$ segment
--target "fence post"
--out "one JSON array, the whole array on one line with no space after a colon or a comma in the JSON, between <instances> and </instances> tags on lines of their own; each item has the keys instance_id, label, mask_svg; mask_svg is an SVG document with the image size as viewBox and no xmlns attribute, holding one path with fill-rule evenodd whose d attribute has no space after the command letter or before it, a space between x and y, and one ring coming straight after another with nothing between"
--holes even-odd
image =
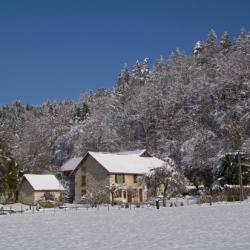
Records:
<instances>
[{"instance_id":1,"label":"fence post","mask_svg":"<svg viewBox=\"0 0 250 250\"><path fill-rule=\"evenodd\" d=\"M244 198L243 195L244 197L243 193L243 189L242 176L242 169L240 156L240 152L238 152L238 160L239 174L239 178L240 192L240 201L242 202Z\"/></svg>"}]
</instances>

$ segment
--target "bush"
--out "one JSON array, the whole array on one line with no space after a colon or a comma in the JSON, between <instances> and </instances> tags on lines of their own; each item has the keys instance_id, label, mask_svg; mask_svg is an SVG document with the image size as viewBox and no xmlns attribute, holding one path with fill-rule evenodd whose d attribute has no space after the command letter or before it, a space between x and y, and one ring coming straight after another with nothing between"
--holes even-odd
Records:
<instances>
[{"instance_id":1,"label":"bush","mask_svg":"<svg viewBox=\"0 0 250 250\"><path fill-rule=\"evenodd\" d=\"M40 203L39 201L39 205L43 208L54 208L55 206L56 205L51 202L47 201L41 201Z\"/></svg>"}]
</instances>

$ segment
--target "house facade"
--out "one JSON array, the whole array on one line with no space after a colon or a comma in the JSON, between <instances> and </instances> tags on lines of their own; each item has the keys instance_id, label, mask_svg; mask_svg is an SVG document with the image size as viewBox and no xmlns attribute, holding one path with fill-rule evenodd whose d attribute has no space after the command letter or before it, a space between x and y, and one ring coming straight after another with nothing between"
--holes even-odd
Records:
<instances>
[{"instance_id":1,"label":"house facade","mask_svg":"<svg viewBox=\"0 0 250 250\"><path fill-rule=\"evenodd\" d=\"M150 169L162 166L165 163L161 160L151 156L146 150L138 150L136 151L121 152L115 153L93 152L89 152L86 154L75 168L71 175L74 176L75 182L75 201L80 202L82 198L88 191L102 189L109 187L116 186L117 188L114 194L114 198L115 202L130 203L147 202L147 189L145 185L141 184L139 180L141 176L148 172ZM111 201L111 194L109 198Z\"/></svg>"},{"instance_id":2,"label":"house facade","mask_svg":"<svg viewBox=\"0 0 250 250\"><path fill-rule=\"evenodd\" d=\"M64 188L57 179L54 175L41 175L29 174L25 174L22 178L18 191L18 202L25 204L35 204L40 201L45 201L43 200L49 199L60 200L61 192L63 192Z\"/></svg>"}]
</instances>

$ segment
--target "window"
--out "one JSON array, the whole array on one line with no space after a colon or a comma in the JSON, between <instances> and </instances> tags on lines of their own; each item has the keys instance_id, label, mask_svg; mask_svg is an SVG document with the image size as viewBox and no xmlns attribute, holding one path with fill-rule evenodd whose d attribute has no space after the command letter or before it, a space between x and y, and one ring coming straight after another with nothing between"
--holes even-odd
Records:
<instances>
[{"instance_id":1,"label":"window","mask_svg":"<svg viewBox=\"0 0 250 250\"><path fill-rule=\"evenodd\" d=\"M85 186L86 184L86 176L82 176L82 186Z\"/></svg>"},{"instance_id":2,"label":"window","mask_svg":"<svg viewBox=\"0 0 250 250\"><path fill-rule=\"evenodd\" d=\"M125 178L124 174L116 174L115 177L115 182L119 184L121 184L125 182Z\"/></svg>"},{"instance_id":3,"label":"window","mask_svg":"<svg viewBox=\"0 0 250 250\"><path fill-rule=\"evenodd\" d=\"M134 175L134 183L137 183L138 181L138 176L136 175Z\"/></svg>"},{"instance_id":4,"label":"window","mask_svg":"<svg viewBox=\"0 0 250 250\"><path fill-rule=\"evenodd\" d=\"M135 189L133 189L132 192L132 196L133 198L137 198L138 196L138 191Z\"/></svg>"},{"instance_id":5,"label":"window","mask_svg":"<svg viewBox=\"0 0 250 250\"><path fill-rule=\"evenodd\" d=\"M126 191L123 191L123 196L125 200L127 198L127 194Z\"/></svg>"},{"instance_id":6,"label":"window","mask_svg":"<svg viewBox=\"0 0 250 250\"><path fill-rule=\"evenodd\" d=\"M121 190L117 190L115 194L116 199L117 198L121 198L122 196L122 191Z\"/></svg>"}]
</instances>

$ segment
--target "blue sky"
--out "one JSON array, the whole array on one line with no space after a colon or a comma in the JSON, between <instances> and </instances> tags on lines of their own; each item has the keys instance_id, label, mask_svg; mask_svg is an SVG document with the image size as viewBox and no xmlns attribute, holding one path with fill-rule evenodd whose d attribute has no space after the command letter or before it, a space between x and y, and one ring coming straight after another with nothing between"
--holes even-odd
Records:
<instances>
[{"instance_id":1,"label":"blue sky","mask_svg":"<svg viewBox=\"0 0 250 250\"><path fill-rule=\"evenodd\" d=\"M225 29L233 38L237 37L242 26L250 31L250 1L246 0L211 0L207 1L195 0L92 0L85 1L45 0L30 1L23 0L0 0L0 105L10 104L17 100L32 104L40 104L48 100L78 99L80 93L90 90L95 90L102 87L111 88L115 83L118 74L125 63L131 66L138 60L149 57L152 66L161 55L167 58L174 49L178 47L187 53L191 52L192 48L197 40L205 40L208 31L213 28L220 37Z\"/></svg>"}]
</instances>

